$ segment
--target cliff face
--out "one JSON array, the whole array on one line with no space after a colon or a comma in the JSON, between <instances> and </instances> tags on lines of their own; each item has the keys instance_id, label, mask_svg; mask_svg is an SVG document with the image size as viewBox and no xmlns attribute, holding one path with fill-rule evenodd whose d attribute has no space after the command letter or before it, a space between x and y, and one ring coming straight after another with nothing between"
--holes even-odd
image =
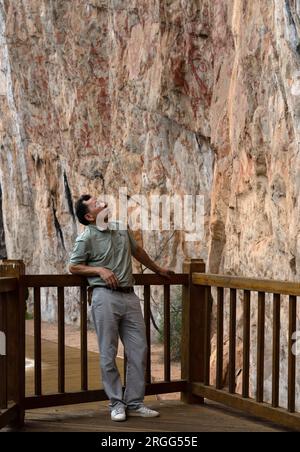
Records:
<instances>
[{"instance_id":1,"label":"cliff face","mask_svg":"<svg viewBox=\"0 0 300 452\"><path fill-rule=\"evenodd\" d=\"M217 153L212 196L210 267L212 271L292 280L299 277L299 197L300 181L299 177L300 87L300 43L299 39L300 25L299 11L300 2L295 0L284 1L227 2L231 7L226 7L226 2L213 2L217 5L214 11L214 92L211 107L211 141Z\"/></svg>"},{"instance_id":2,"label":"cliff face","mask_svg":"<svg viewBox=\"0 0 300 452\"><path fill-rule=\"evenodd\" d=\"M6 247L5 242L5 237L3 224L2 207L2 194L1 185L0 188L0 259L6 259L7 257Z\"/></svg>"},{"instance_id":3,"label":"cliff face","mask_svg":"<svg viewBox=\"0 0 300 452\"><path fill-rule=\"evenodd\" d=\"M300 122L300 0L71 0L0 0L0 183L3 194L3 221L8 257L24 258L29 273L65 272L68 255L78 230L74 214L74 200L83 192L118 193L119 187L127 187L129 197L138 194L205 194L205 234L202 242L186 243L181 232L145 232L140 237L149 254L179 271L184 257L205 258L209 271L250 276L298 280L300 272L299 164ZM45 315L52 316L50 300L45 306ZM70 308L69 317L73 320L77 313Z\"/></svg>"},{"instance_id":4,"label":"cliff face","mask_svg":"<svg viewBox=\"0 0 300 452\"><path fill-rule=\"evenodd\" d=\"M164 257L175 251L179 257L171 260L174 266L186 255L209 258L210 271L293 279L298 275L299 255L299 202L299 120L300 108L299 1L292 0L248 2L240 0L136 1L9 1L1 0L1 66L0 77L1 183L3 191L3 211L8 255L24 259L31 271L64 271L67 254L77 232L72 201L82 192L117 193L120 186L128 186L128 194L206 194L207 235L210 239L209 252L205 243L188 246L177 233L165 250ZM148 233L144 243L154 252L153 237L157 248L161 247L163 239Z\"/></svg>"},{"instance_id":5,"label":"cliff face","mask_svg":"<svg viewBox=\"0 0 300 452\"><path fill-rule=\"evenodd\" d=\"M4 222L8 255L24 258L29 270L34 272L65 271L67 257L77 232L74 214L74 199L84 192L117 194L120 187L127 187L129 197L138 194L206 194L206 217L208 222L209 217L214 155L210 147L210 109L213 85L213 68L209 2L192 2L126 1L39 1L1 1L1 81L1 181L4 193L3 204ZM143 238L151 254L155 256L162 254L162 259L179 269L184 255L207 256L207 242L188 245L178 232L162 234L146 233Z\"/></svg>"}]
</instances>

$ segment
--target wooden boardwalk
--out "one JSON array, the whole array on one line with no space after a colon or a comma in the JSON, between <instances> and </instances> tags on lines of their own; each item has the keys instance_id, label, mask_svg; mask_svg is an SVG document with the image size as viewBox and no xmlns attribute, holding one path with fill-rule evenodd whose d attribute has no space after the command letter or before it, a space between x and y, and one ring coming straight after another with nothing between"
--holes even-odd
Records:
<instances>
[{"instance_id":1,"label":"wooden boardwalk","mask_svg":"<svg viewBox=\"0 0 300 452\"><path fill-rule=\"evenodd\" d=\"M170 282L155 274L135 275L137 285L144 286L144 313L148 343L151 344L151 286L164 286L164 368L161 376L154 374L151 358L148 354L146 377L149 394L162 394L146 400L147 404L162 411L159 419L130 419L124 424L111 423L106 402L71 407L49 408L64 403L82 403L87 400L102 400L106 397L101 385L97 348L90 352L87 328L86 278L73 275L24 275L24 266L11 272L11 261L4 264L0 287L0 329L7 337L7 354L0 357L0 406L7 407L7 400L13 400L17 403L0 412L0 425L4 426L18 418L24 407L49 407L34 411L27 411L25 430L42 431L168 431L283 431L280 427L240 414L217 404L197 405L191 406L169 401L166 392L183 391L185 400L198 400L193 397L205 397L265 418L299 430L300 416L296 403L297 360L293 350L293 334L296 329L300 292L299 284L281 281L273 281L205 274L205 262L195 259L184 262L183 273L170 276ZM172 381L171 350L171 286L184 286L182 301L183 307L182 356L181 364L182 381ZM64 323L65 287L80 287L80 325L79 340L66 339L67 328ZM52 337L45 337L41 322L41 310L42 290L46 287L57 288L58 308L57 313L58 323L54 328ZM27 290L34 290L34 320L36 359L36 375L32 367L27 369L26 390L23 370L25 341L27 358L33 359L34 337L27 337L23 327L24 311ZM282 303L284 296L288 296L288 320L287 378L283 382L280 375L280 357L281 343L280 324L281 312L287 313L287 305ZM263 403L266 379L265 372L267 329L272 326L272 406ZM235 394L238 344L237 340L241 324L243 331L243 350L242 397ZM217 313L217 350L215 365L211 365L211 351L212 301ZM256 352L252 349L251 332L251 314L252 304L257 310L257 337ZM250 398L251 352L256 358L256 399ZM281 390L287 386L288 402L284 408L277 408ZM239 291L243 291L243 319L237 318L237 310L240 299ZM224 349L224 326L229 321L229 347ZM266 324L267 304L271 295L273 315ZM223 388L223 372L228 362L228 387ZM224 310L228 293L230 304L229 318ZM118 366L123 377L123 359L118 359ZM217 288L217 296L212 296L213 288ZM212 385L212 376L216 376L216 384Z\"/></svg>"},{"instance_id":2,"label":"wooden boardwalk","mask_svg":"<svg viewBox=\"0 0 300 452\"><path fill-rule=\"evenodd\" d=\"M210 403L203 406L195 405L186 405L178 401L156 401L148 404L152 407L160 411L161 417L153 419L129 418L126 422L116 423L111 421L109 415L108 408L99 403L47 409L32 410L26 413L26 424L22 431L27 432L281 432L285 430L270 423L247 417L232 410Z\"/></svg>"},{"instance_id":3,"label":"wooden boardwalk","mask_svg":"<svg viewBox=\"0 0 300 452\"><path fill-rule=\"evenodd\" d=\"M98 402L60 407L31 410L26 412L26 423L22 431L27 432L135 432L141 431L146 432L216 432L220 431L229 432L274 432L287 431L280 427L246 416L235 411L217 404L209 403L202 406L198 405L187 405L177 401L160 401L156 396L146 397L146 404L160 411L161 417L154 419L130 418L124 423L111 422L108 407L108 402ZM43 394L57 392L57 344L53 342L42 340L42 356ZM80 352L78 348L66 347L66 391L75 391L80 389ZM101 386L99 367L99 354L89 351L89 388L98 390ZM33 394L34 382L34 373L32 368L26 371L26 391L27 395ZM33 360L33 336L26 336L26 357ZM118 358L118 366L122 376L123 373L123 360ZM12 431L7 428L1 431Z\"/></svg>"}]
</instances>

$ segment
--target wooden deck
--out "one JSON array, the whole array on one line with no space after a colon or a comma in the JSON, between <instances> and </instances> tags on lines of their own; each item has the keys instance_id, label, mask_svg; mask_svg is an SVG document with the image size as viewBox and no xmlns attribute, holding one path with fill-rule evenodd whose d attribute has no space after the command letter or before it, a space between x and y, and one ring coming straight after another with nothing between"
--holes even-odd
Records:
<instances>
[{"instance_id":1,"label":"wooden deck","mask_svg":"<svg viewBox=\"0 0 300 452\"><path fill-rule=\"evenodd\" d=\"M235 411L217 404L208 403L203 406L199 405L187 405L175 400L161 401L156 396L146 397L146 404L160 411L161 417L154 419L130 418L125 422L121 423L112 422L109 415L108 402L98 402L60 407L31 410L26 412L26 423L23 432L40 432L44 431L55 432L134 432L140 431L149 432L215 432L219 431L230 432L276 432L287 431L282 428L266 422L246 416ZM42 353L43 393L51 393L56 391L57 373L57 343L42 340ZM66 346L66 391L80 390L80 349ZM99 353L89 352L89 388L98 390L101 386L99 367ZM26 394L31 395L34 391L34 373L32 368L26 371ZM33 359L33 336L26 336L26 358ZM123 359L117 359L118 365L121 375L123 374ZM8 428L1 431L12 431Z\"/></svg>"},{"instance_id":2,"label":"wooden deck","mask_svg":"<svg viewBox=\"0 0 300 452\"><path fill-rule=\"evenodd\" d=\"M195 405L187 405L177 401L149 402L151 407L160 411L161 417L153 419L130 418L125 422L119 423L111 422L108 408L99 403L47 409L32 410L26 413L26 423L22 431L27 432L282 432L287 431L270 423L247 417L235 411L210 403L203 406ZM2 431L9 431L8 427Z\"/></svg>"},{"instance_id":3,"label":"wooden deck","mask_svg":"<svg viewBox=\"0 0 300 452\"><path fill-rule=\"evenodd\" d=\"M87 291L85 278L72 275L26 275L20 270L10 273L10 267L7 263L0 284L0 330L6 334L7 354L0 357L0 407L0 426L4 427L10 422L22 422L22 413L27 409L25 431L98 431L195 431L285 431L269 422L276 422L300 430L300 415L296 405L297 360L293 352L293 334L296 329L298 301L300 294L299 284L284 282L274 282L205 274L205 264L199 260L184 261L182 274L171 275L169 282L157 275L135 275L138 285L144 286L144 314L148 343L151 344L151 286L160 286L164 287L164 363L161 378L153 380L153 368L150 354L148 355L146 377L148 394L162 394L146 400L147 404L162 411L159 419L130 419L124 424L111 423L106 401L87 405L85 401L105 400L105 394L101 386L98 353L89 352L87 325ZM181 381L173 381L171 377L171 286L183 285L183 307ZM80 288L80 350L72 340L66 345L66 332L64 320L65 302L65 290L68 286ZM57 312L58 326L54 334L57 339L44 340L41 328L41 292L44 287L57 288ZM264 404L266 347L266 294L271 294L273 311L273 317L267 325L272 329L273 338L272 351L272 405ZM26 392L24 372L26 332L24 326L26 293L33 288L34 299L34 337L27 338L26 356L33 359L33 349L35 344L36 373L33 368L27 371ZM288 336L289 344L286 363L287 373L285 381L280 378L280 326L281 310L286 309L281 302L284 295L288 295ZM238 327L237 310L241 289L243 293L243 354L242 395L236 396L237 346ZM256 399L250 397L250 358L253 353L251 338L251 302L257 309L256 380ZM184 401L188 403L203 397L243 411L243 415L211 402L205 406L184 404L159 398L170 392L182 391ZM215 365L211 367L211 350L212 302L217 310L217 349ZM229 351L224 349L225 302L229 301ZM288 403L283 407L278 407L281 387L287 387ZM224 388L223 373L228 360L228 384ZM246 413L264 417L268 422L247 417ZM122 375L123 360L119 360L118 364ZM69 407L49 408L65 403ZM16 402L6 410L9 400ZM216 288L218 294L214 297L211 290ZM216 374L216 382L211 381Z\"/></svg>"}]
</instances>

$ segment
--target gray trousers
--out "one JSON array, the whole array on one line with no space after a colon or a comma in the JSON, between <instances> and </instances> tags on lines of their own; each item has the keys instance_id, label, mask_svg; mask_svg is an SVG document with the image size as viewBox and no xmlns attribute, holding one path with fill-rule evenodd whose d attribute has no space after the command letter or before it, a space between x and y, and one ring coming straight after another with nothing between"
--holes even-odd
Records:
<instances>
[{"instance_id":1,"label":"gray trousers","mask_svg":"<svg viewBox=\"0 0 300 452\"><path fill-rule=\"evenodd\" d=\"M139 299L135 293L127 294L110 290L103 288L95 288L93 292L92 305L92 314L98 339L100 355L100 363L102 374L102 378L104 389L110 401L110 408L116 408L119 406L127 407L130 409L135 409L142 405L145 392L145 374L147 351L147 345L144 320L143 318ZM122 384L116 364L119 336L123 344L127 359L126 388L123 396Z\"/></svg>"}]
</instances>

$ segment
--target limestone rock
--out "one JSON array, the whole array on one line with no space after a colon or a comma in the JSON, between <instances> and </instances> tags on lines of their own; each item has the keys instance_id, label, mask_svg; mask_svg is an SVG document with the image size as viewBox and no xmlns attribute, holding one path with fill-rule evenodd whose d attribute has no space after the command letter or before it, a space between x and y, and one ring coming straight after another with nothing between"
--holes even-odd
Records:
<instances>
[{"instance_id":1,"label":"limestone rock","mask_svg":"<svg viewBox=\"0 0 300 452\"><path fill-rule=\"evenodd\" d=\"M74 200L83 192L118 194L119 187L127 187L128 195L201 194L205 196L205 228L203 241L186 243L183 232L143 232L136 236L153 257L179 271L184 257L205 258L210 272L298 281L300 272L299 164L300 122L300 0L121 0L52 0L0 0L0 184L3 192L2 207L6 250L9 258L24 258L29 273L66 273L69 252L80 229L74 214ZM49 290L43 296L43 314L45 318L56 318L53 296ZM73 301L67 308L67 320L76 321L79 307ZM282 344L282 378L286 376L285 366L286 344ZM287 330L287 315L283 319L283 335ZM252 327L254 332L256 314L254 302ZM270 363L267 363L266 375L270 374Z\"/></svg>"}]
</instances>

